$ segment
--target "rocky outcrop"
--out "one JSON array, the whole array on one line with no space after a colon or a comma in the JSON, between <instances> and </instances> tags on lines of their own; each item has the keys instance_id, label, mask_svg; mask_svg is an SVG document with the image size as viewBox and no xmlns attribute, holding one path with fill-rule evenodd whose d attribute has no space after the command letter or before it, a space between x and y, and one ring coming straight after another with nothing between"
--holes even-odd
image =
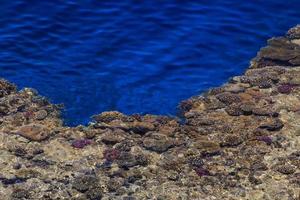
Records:
<instances>
[{"instance_id":1,"label":"rocky outcrop","mask_svg":"<svg viewBox=\"0 0 300 200\"><path fill-rule=\"evenodd\" d=\"M270 39L267 47L263 48L252 61L251 65L244 75L231 78L229 82L218 88L213 88L203 95L193 97L180 103L182 118L148 115L134 115L128 116L118 112L105 112L95 116L89 126L68 127L64 126L59 116L60 106L51 104L32 89L17 91L14 85L4 80L0 80L0 187L1 199L139 199L246 199L251 200L266 199L295 200L300 198L300 44L300 27L296 27L287 32L287 36Z\"/></svg>"}]
</instances>

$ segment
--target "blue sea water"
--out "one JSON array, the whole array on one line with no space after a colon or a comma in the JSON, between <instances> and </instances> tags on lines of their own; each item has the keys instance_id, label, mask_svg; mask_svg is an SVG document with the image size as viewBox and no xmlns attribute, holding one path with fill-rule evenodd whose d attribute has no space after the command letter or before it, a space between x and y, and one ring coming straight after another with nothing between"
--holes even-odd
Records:
<instances>
[{"instance_id":1,"label":"blue sea water","mask_svg":"<svg viewBox=\"0 0 300 200\"><path fill-rule=\"evenodd\" d=\"M86 124L91 115L109 110L118 110L128 114L137 113L145 113L175 115L178 103L182 100L201 93L209 88L224 83L229 77L240 74L247 68L249 61L270 37L284 34L289 28L300 22L300 0L214 0L184 1L167 0L161 1L147 0L143 1L127 0L114 1L82 0L66 0L62 1L48 0L1 0L0 9L0 76L16 83L20 87L32 87L37 89L39 93L48 97L53 103L65 103L64 119L68 125Z\"/></svg>"}]
</instances>

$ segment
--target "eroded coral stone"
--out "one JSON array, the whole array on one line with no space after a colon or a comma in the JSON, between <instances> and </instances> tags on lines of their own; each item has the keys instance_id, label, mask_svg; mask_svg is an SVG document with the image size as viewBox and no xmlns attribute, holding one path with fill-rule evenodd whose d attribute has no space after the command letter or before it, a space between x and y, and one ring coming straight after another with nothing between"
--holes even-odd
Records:
<instances>
[{"instance_id":1,"label":"eroded coral stone","mask_svg":"<svg viewBox=\"0 0 300 200\"><path fill-rule=\"evenodd\" d=\"M41 141L46 139L50 136L50 132L45 126L37 124L29 124L31 125L26 125L21 127L17 132L20 135L30 140L35 141Z\"/></svg>"},{"instance_id":2,"label":"eroded coral stone","mask_svg":"<svg viewBox=\"0 0 300 200\"><path fill-rule=\"evenodd\" d=\"M35 118L38 120L44 120L46 118L48 114L46 110L41 110L35 113Z\"/></svg>"},{"instance_id":3,"label":"eroded coral stone","mask_svg":"<svg viewBox=\"0 0 300 200\"><path fill-rule=\"evenodd\" d=\"M94 189L98 185L99 179L97 177L90 175L83 175L75 178L72 185L74 189L75 189L81 192L86 192L86 191ZM101 191L99 191L100 193L101 195Z\"/></svg>"},{"instance_id":4,"label":"eroded coral stone","mask_svg":"<svg viewBox=\"0 0 300 200\"><path fill-rule=\"evenodd\" d=\"M234 94L227 92L223 92L225 93L222 93L216 96L218 100L226 104L227 105L229 105L233 103L237 103L241 101L240 97L236 94Z\"/></svg>"},{"instance_id":5,"label":"eroded coral stone","mask_svg":"<svg viewBox=\"0 0 300 200\"><path fill-rule=\"evenodd\" d=\"M170 148L174 145L174 142L164 135L157 133L153 133L151 137L147 138L145 138L143 142L143 146L148 150L154 151L160 153L167 151Z\"/></svg>"},{"instance_id":6,"label":"eroded coral stone","mask_svg":"<svg viewBox=\"0 0 300 200\"><path fill-rule=\"evenodd\" d=\"M282 93L283 94L290 94L288 93L292 92L293 88L297 86L290 84L283 84L277 87L278 92Z\"/></svg>"},{"instance_id":7,"label":"eroded coral stone","mask_svg":"<svg viewBox=\"0 0 300 200\"><path fill-rule=\"evenodd\" d=\"M72 146L75 148L84 148L86 146L91 144L92 142L92 140L88 139L77 139L79 140L75 140L72 142Z\"/></svg>"},{"instance_id":8,"label":"eroded coral stone","mask_svg":"<svg viewBox=\"0 0 300 200\"><path fill-rule=\"evenodd\" d=\"M295 168L290 165L286 165L288 164L284 165L281 165L276 167L276 170L281 173L283 174L287 174L288 176L288 174L292 174L296 171Z\"/></svg>"}]
</instances>

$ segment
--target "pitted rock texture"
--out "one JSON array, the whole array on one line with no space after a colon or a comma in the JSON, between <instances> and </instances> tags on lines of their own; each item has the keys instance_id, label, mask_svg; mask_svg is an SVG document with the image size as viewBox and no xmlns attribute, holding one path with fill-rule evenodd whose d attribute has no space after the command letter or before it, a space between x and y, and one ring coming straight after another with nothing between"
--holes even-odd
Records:
<instances>
[{"instance_id":1,"label":"pitted rock texture","mask_svg":"<svg viewBox=\"0 0 300 200\"><path fill-rule=\"evenodd\" d=\"M105 112L95 116L89 126L67 127L63 125L60 115L61 106L51 104L32 89L17 91L14 85L4 80L0 80L0 191L1 199L118 199L122 200L133 199L196 199L211 200L225 199L236 200L240 199L255 200L263 199L276 200L299 200L300 188L300 27L295 27L288 31L286 36L269 40L268 46L262 49L252 61L251 65L244 75L231 78L229 82L218 88L213 88L203 95L193 97L180 103L183 118L172 118L164 116L144 115L134 115L128 116L118 112Z\"/></svg>"}]
</instances>

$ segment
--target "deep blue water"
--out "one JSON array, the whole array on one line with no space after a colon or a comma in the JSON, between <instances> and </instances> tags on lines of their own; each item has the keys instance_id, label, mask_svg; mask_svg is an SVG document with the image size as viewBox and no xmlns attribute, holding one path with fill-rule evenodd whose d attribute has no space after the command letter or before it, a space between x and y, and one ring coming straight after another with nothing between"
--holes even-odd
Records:
<instances>
[{"instance_id":1,"label":"deep blue water","mask_svg":"<svg viewBox=\"0 0 300 200\"><path fill-rule=\"evenodd\" d=\"M71 125L88 122L91 115L108 110L118 110L128 114L137 113L146 113L176 115L176 107L180 101L214 86L224 83L229 77L240 74L246 69L250 60L270 37L283 34L291 27L300 22L300 0L253 0L249 1L239 0L159 1L149 0L141 1L125 0L109 2L94 0L35 1L25 0L1 0L0 9L0 76L14 82L21 88L26 86L35 88L43 95L47 96L53 103L64 103L66 108L64 115L66 122Z\"/></svg>"}]
</instances>

